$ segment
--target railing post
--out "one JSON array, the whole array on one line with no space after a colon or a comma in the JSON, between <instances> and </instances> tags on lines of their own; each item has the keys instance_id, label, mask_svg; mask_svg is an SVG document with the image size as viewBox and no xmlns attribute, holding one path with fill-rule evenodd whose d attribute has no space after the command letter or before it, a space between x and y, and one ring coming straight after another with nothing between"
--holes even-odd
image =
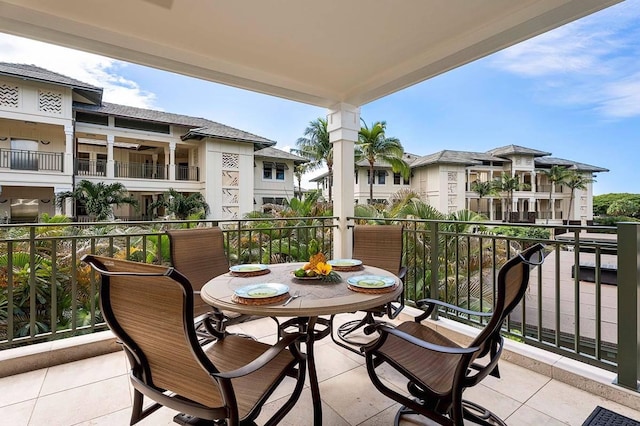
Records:
<instances>
[{"instance_id":1,"label":"railing post","mask_svg":"<svg viewBox=\"0 0 640 426\"><path fill-rule=\"evenodd\" d=\"M438 259L439 255L438 233L439 227L439 222L433 221L429 223L431 227L430 231L430 257L431 273L430 298L438 300L438 291L439 279L438 275L439 265ZM438 309L434 309L430 317L434 320L438 320Z\"/></svg>"},{"instance_id":2,"label":"railing post","mask_svg":"<svg viewBox=\"0 0 640 426\"><path fill-rule=\"evenodd\" d=\"M618 290L617 313L618 343L618 352L617 357L618 371L617 384L623 387L637 391L638 385L640 354L640 232L640 223L618 223L617 235L618 247L618 257L617 284Z\"/></svg>"}]
</instances>

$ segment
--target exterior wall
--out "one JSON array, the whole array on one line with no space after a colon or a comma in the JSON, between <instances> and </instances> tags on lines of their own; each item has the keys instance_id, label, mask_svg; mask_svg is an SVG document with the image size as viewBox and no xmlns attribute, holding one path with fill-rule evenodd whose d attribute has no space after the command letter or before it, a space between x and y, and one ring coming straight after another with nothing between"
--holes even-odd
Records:
<instances>
[{"instance_id":1,"label":"exterior wall","mask_svg":"<svg viewBox=\"0 0 640 426\"><path fill-rule=\"evenodd\" d=\"M378 200L382 199L387 200L401 189L409 189L410 185L405 183L402 179L400 184L394 184L394 172L389 168L375 168L374 171L375 177L373 187L373 195L374 199ZM354 197L357 203L362 204L367 204L369 199L370 191L370 187L368 181L368 177L369 167L359 167L355 170L358 175L358 183L354 183ZM384 184L379 184L378 172L386 172Z\"/></svg>"},{"instance_id":2,"label":"exterior wall","mask_svg":"<svg viewBox=\"0 0 640 426\"><path fill-rule=\"evenodd\" d=\"M3 76L0 80L0 116L11 119L32 121L38 123L43 123L59 125L70 125L72 117L72 89L50 84L40 83Z\"/></svg>"},{"instance_id":3,"label":"exterior wall","mask_svg":"<svg viewBox=\"0 0 640 426\"><path fill-rule=\"evenodd\" d=\"M205 163L205 197L211 208L210 218L234 219L241 218L244 214L254 210L253 200L254 188L254 181L252 177L254 172L253 143L237 143L213 139L206 139L203 148L206 154Z\"/></svg>"},{"instance_id":4,"label":"exterior wall","mask_svg":"<svg viewBox=\"0 0 640 426\"><path fill-rule=\"evenodd\" d=\"M281 158L271 158L255 157L255 166L253 169L254 193L254 206L253 210L262 211L264 203L262 198L279 198L289 200L296 196L295 191L294 161ZM270 163L282 163L286 165L284 172L284 179L280 180L276 179L276 168L272 168L272 179L265 179L263 171L265 162Z\"/></svg>"}]
</instances>

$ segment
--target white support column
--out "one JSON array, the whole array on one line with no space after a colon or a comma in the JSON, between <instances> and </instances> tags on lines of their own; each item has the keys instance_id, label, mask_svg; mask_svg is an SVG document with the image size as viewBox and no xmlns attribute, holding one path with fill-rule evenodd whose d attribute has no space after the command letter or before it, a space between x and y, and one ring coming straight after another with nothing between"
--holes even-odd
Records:
<instances>
[{"instance_id":1,"label":"white support column","mask_svg":"<svg viewBox=\"0 0 640 426\"><path fill-rule=\"evenodd\" d=\"M352 235L347 228L347 218L354 215L354 146L357 141L360 124L360 108L351 105L340 103L329 110L327 118L329 135L329 139L333 146L333 173L334 191L332 195L333 201L333 213L338 219L338 228L334 233L334 258L350 258L352 254Z\"/></svg>"},{"instance_id":2,"label":"white support column","mask_svg":"<svg viewBox=\"0 0 640 426\"><path fill-rule=\"evenodd\" d=\"M64 126L65 140L65 151L63 163L63 173L69 175L73 175L74 173L73 161L74 145L73 140L74 132L74 128L72 124Z\"/></svg>"},{"instance_id":3,"label":"white support column","mask_svg":"<svg viewBox=\"0 0 640 426\"><path fill-rule=\"evenodd\" d=\"M493 198L489 198L488 200L489 218L491 221L495 220L494 204L494 200Z\"/></svg>"},{"instance_id":4,"label":"white support column","mask_svg":"<svg viewBox=\"0 0 640 426\"><path fill-rule=\"evenodd\" d=\"M532 172L531 173L531 190L534 194L536 192L537 188L536 189L537 184L536 179L537 179L536 172L534 171Z\"/></svg>"},{"instance_id":5,"label":"white support column","mask_svg":"<svg viewBox=\"0 0 640 426\"><path fill-rule=\"evenodd\" d=\"M158 155L157 153L153 153L152 156L152 178L155 179L157 178L157 167Z\"/></svg>"},{"instance_id":6,"label":"white support column","mask_svg":"<svg viewBox=\"0 0 640 426\"><path fill-rule=\"evenodd\" d=\"M106 170L107 178L115 178L115 172L114 149L114 145L115 135L107 135L107 157Z\"/></svg>"},{"instance_id":7,"label":"white support column","mask_svg":"<svg viewBox=\"0 0 640 426\"><path fill-rule=\"evenodd\" d=\"M175 158L176 142L172 141L169 144L169 180L171 181L175 181Z\"/></svg>"}]
</instances>

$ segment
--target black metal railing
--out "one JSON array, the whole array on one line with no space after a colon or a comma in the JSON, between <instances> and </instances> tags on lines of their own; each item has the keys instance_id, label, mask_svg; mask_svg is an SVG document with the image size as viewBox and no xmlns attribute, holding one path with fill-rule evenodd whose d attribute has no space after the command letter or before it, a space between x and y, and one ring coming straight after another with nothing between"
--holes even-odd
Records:
<instances>
[{"instance_id":1,"label":"black metal railing","mask_svg":"<svg viewBox=\"0 0 640 426\"><path fill-rule=\"evenodd\" d=\"M617 227L551 225L369 218L350 218L350 223L396 223L404 225L405 250L402 262L408 269L405 285L405 297L410 302L426 297L437 298L475 310L488 311L492 309L497 272L507 259L532 244L542 241L546 246L544 263L532 270L529 289L522 304L513 313L505 324L505 332L513 339L611 370L623 369L628 377L637 377L638 372L631 367L621 351L633 351L619 345L620 333L629 340L628 330L638 330L638 298L629 292L638 291L640 280L638 274L637 241L627 235L640 235L640 224L628 224L624 234L632 256L619 256L617 242L621 237L622 223ZM92 253L125 258L148 263L168 263L168 239L165 233L168 228L220 225L224 232L227 255L231 264L258 262L271 263L307 260L307 242L312 238L318 239L322 251L331 257L333 251L333 236L336 231L335 217L264 219L223 220L0 225L0 348L4 348L104 329L97 302L97 280L79 260L84 253ZM472 325L482 325L479 317L458 316L452 318ZM452 315L443 311L438 315Z\"/></svg>"},{"instance_id":2,"label":"black metal railing","mask_svg":"<svg viewBox=\"0 0 640 426\"><path fill-rule=\"evenodd\" d=\"M199 167L194 166L175 165L175 179L185 181L200 181L199 171Z\"/></svg>"},{"instance_id":3,"label":"black metal railing","mask_svg":"<svg viewBox=\"0 0 640 426\"><path fill-rule=\"evenodd\" d=\"M94 160L82 159L76 158L75 163L75 174L79 176L101 176L103 177L107 175L107 160Z\"/></svg>"},{"instance_id":4,"label":"black metal railing","mask_svg":"<svg viewBox=\"0 0 640 426\"><path fill-rule=\"evenodd\" d=\"M24 150L4 149L0 148L0 168L6 168L14 170L47 171L64 172L64 154L60 152L44 152Z\"/></svg>"},{"instance_id":5,"label":"black metal railing","mask_svg":"<svg viewBox=\"0 0 640 426\"><path fill-rule=\"evenodd\" d=\"M166 165L147 163L132 163L114 162L114 177L141 179L154 179L163 180L168 179L168 168Z\"/></svg>"}]
</instances>

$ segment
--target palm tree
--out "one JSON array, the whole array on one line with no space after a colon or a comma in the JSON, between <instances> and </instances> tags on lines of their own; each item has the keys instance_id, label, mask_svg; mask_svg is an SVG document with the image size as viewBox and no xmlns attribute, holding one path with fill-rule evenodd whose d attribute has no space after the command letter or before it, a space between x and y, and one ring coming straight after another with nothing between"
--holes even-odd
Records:
<instances>
[{"instance_id":1,"label":"palm tree","mask_svg":"<svg viewBox=\"0 0 640 426\"><path fill-rule=\"evenodd\" d=\"M509 222L511 219L511 210L513 202L513 192L523 189L525 185L520 183L518 176L513 176L507 173L502 173L501 178L494 181L493 186L497 191L503 192L506 194L507 206L507 213L506 217Z\"/></svg>"},{"instance_id":2,"label":"palm tree","mask_svg":"<svg viewBox=\"0 0 640 426\"><path fill-rule=\"evenodd\" d=\"M332 180L333 158L333 147L329 139L329 133L327 127L327 119L319 118L310 122L304 133L304 137L298 139L296 143L298 148L291 151L311 161L306 166L307 171L313 171L326 165L328 170L329 186L329 203L332 199Z\"/></svg>"},{"instance_id":3,"label":"palm tree","mask_svg":"<svg viewBox=\"0 0 640 426\"><path fill-rule=\"evenodd\" d=\"M201 217L205 217L210 212L210 208L202 194L198 192L192 193L185 195L171 188L166 192L155 202L148 206L149 213L155 209L161 207L166 208L167 212L174 215L178 220L184 220L191 215L197 215Z\"/></svg>"},{"instance_id":4,"label":"palm tree","mask_svg":"<svg viewBox=\"0 0 640 426\"><path fill-rule=\"evenodd\" d=\"M298 182L298 187L297 196L299 200L302 200L303 192L301 186L301 181L302 177L306 172L308 168L308 164L304 163L302 163L294 166L294 175L296 178ZM294 197L295 195L295 190L294 192Z\"/></svg>"},{"instance_id":5,"label":"palm tree","mask_svg":"<svg viewBox=\"0 0 640 426\"><path fill-rule=\"evenodd\" d=\"M563 166L554 165L548 170L543 170L541 173L546 176L550 183L549 188L549 215L547 218L547 222L551 218L553 213L552 198L553 188L555 184L565 182L568 177L570 172L567 168Z\"/></svg>"},{"instance_id":6,"label":"palm tree","mask_svg":"<svg viewBox=\"0 0 640 426\"><path fill-rule=\"evenodd\" d=\"M587 190L587 184L596 181L590 177L586 177L584 174L580 173L576 170L570 170L567 177L564 182L571 190L569 207L567 215L567 221L570 220L570 215L576 189L583 190Z\"/></svg>"},{"instance_id":7,"label":"palm tree","mask_svg":"<svg viewBox=\"0 0 640 426\"><path fill-rule=\"evenodd\" d=\"M494 195L496 191L495 184L489 181L479 182L481 181L476 181L471 184L470 189L478 194L479 199L478 204L478 213L481 213L481 202L482 198L490 195Z\"/></svg>"},{"instance_id":8,"label":"palm tree","mask_svg":"<svg viewBox=\"0 0 640 426\"><path fill-rule=\"evenodd\" d=\"M409 177L410 170L408 165L403 159L404 150L399 140L394 137L387 137L385 133L386 129L386 121L376 122L369 128L363 119L363 125L359 131L358 140L358 149L357 156L361 157L356 160L365 159L369 162L369 180L370 192L369 203L373 203L373 197L374 165L376 161L381 160L391 165L393 172L396 173L400 172L405 178Z\"/></svg>"},{"instance_id":9,"label":"palm tree","mask_svg":"<svg viewBox=\"0 0 640 426\"><path fill-rule=\"evenodd\" d=\"M128 195L126 187L120 183L104 184L103 182L93 183L87 180L81 180L73 191L68 191L60 193L56 196L56 203L59 207L63 206L66 199L71 198L85 206L87 213L97 221L113 220L113 206L128 205L135 207L137 209L138 203L136 199Z\"/></svg>"}]
</instances>

